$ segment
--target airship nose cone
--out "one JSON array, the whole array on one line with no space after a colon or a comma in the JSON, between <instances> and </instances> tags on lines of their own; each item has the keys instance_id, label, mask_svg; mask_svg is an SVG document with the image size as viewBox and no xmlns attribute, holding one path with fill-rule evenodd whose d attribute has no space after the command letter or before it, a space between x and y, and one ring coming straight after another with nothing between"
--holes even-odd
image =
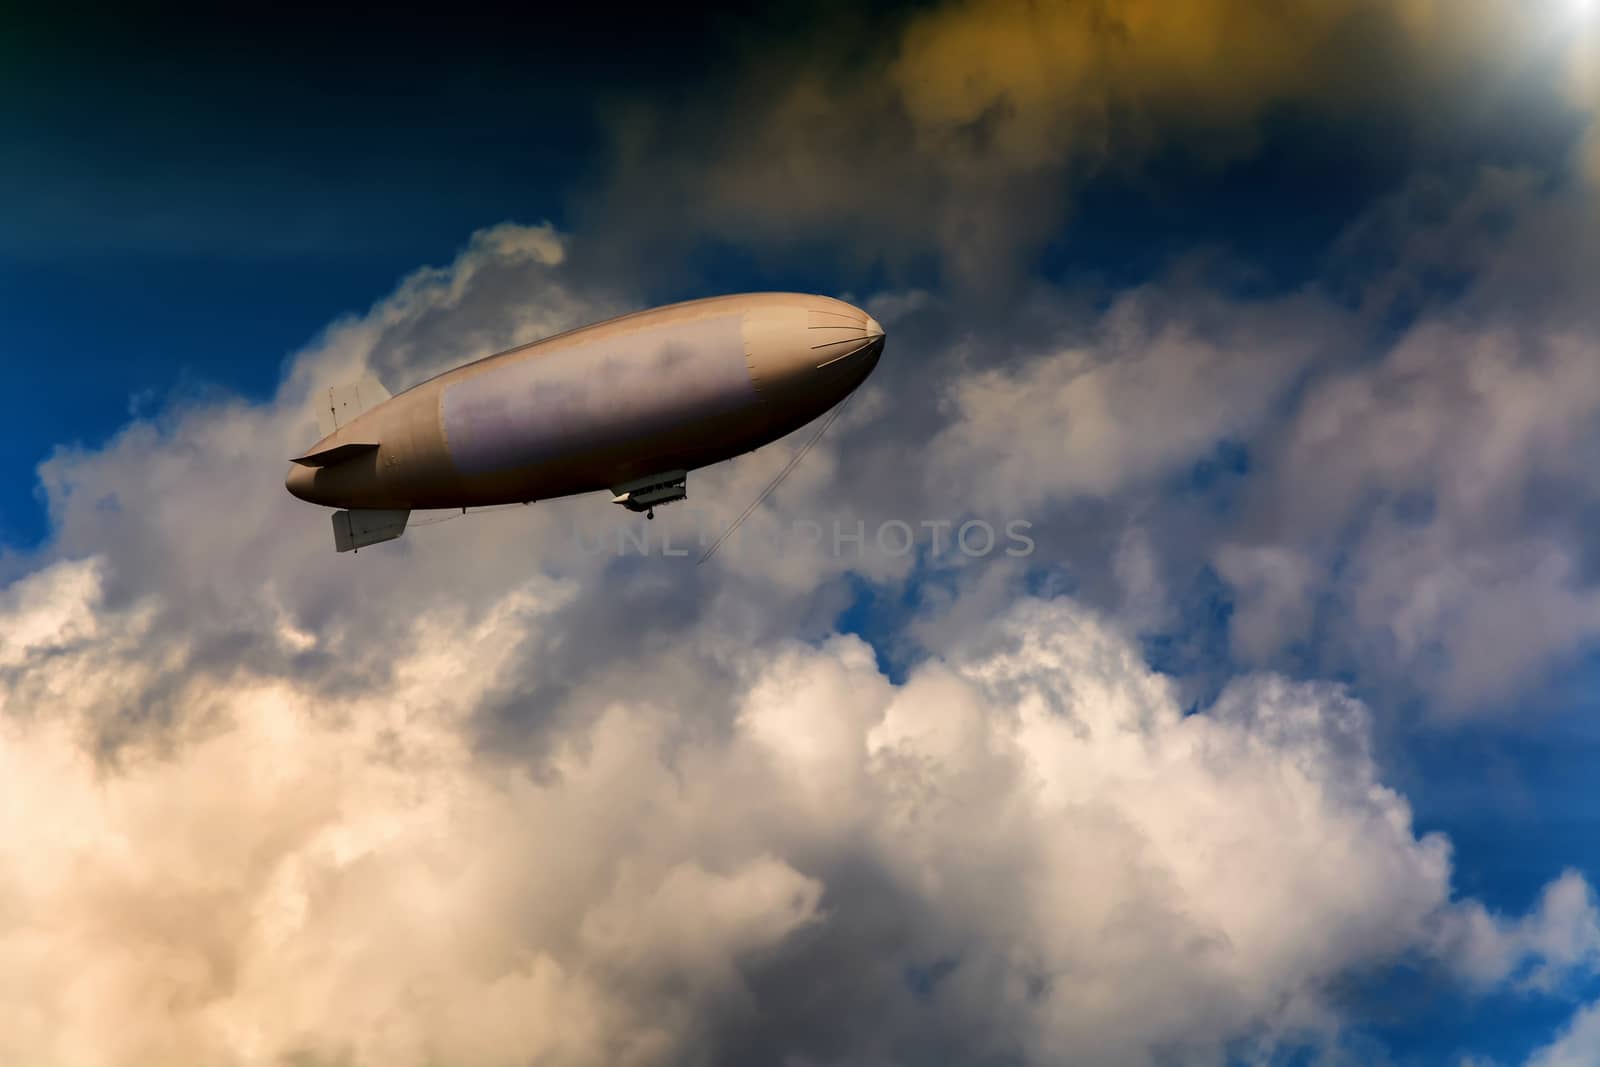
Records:
<instances>
[{"instance_id":1,"label":"airship nose cone","mask_svg":"<svg viewBox=\"0 0 1600 1067\"><path fill-rule=\"evenodd\" d=\"M866 312L842 301L821 296L795 299L752 313L746 324L750 371L759 392L770 400L786 395L826 393L836 400L859 384L875 365L884 345L885 330Z\"/></svg>"}]
</instances>

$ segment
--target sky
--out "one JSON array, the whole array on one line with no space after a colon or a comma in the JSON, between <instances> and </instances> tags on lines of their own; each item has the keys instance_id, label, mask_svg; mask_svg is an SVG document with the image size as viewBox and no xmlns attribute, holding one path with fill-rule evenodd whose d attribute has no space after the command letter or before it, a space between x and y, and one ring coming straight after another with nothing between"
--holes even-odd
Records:
<instances>
[{"instance_id":1,"label":"sky","mask_svg":"<svg viewBox=\"0 0 1600 1067\"><path fill-rule=\"evenodd\" d=\"M11 370L0 443L0 1066L289 1065L1330 1065L1548 1067L1600 1064L1600 699L1600 482L1600 10L1579 0L952 0L509 16L479 12L7 11L0 55L0 353ZM456 364L586 323L675 300L760 289L828 293L869 309L889 334L884 360L820 443L712 561L680 553L726 528L815 431L690 476L689 497L647 526L594 495L463 517L416 515L405 538L355 555L333 553L325 513L284 493L285 462L316 438L312 393L370 372L396 392Z\"/></svg>"}]
</instances>

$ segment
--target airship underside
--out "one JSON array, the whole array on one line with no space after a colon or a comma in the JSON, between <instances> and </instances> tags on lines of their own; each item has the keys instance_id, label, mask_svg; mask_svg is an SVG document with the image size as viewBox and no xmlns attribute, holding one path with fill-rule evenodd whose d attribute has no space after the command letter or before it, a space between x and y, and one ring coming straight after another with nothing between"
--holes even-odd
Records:
<instances>
[{"instance_id":1,"label":"airship underside","mask_svg":"<svg viewBox=\"0 0 1600 1067\"><path fill-rule=\"evenodd\" d=\"M391 398L371 377L318 397L323 439L291 464L286 488L300 499L341 509L334 516L336 546L340 552L399 537L413 509L467 508L610 490L615 503L639 512L685 497L687 472L749 451L799 428L840 402L869 375L882 353L885 333L873 317L845 302L822 296L776 293L710 298L629 315L526 345L455 368Z\"/></svg>"}]
</instances>

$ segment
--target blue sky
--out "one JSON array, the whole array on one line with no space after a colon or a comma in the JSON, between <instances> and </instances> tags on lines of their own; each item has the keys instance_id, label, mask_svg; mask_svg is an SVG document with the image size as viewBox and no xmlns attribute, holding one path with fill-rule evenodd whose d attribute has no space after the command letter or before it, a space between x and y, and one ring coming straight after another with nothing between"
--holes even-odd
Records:
<instances>
[{"instance_id":1,"label":"blue sky","mask_svg":"<svg viewBox=\"0 0 1600 1067\"><path fill-rule=\"evenodd\" d=\"M565 22L393 13L280 23L264 13L19 16L2 52L0 350L21 374L0 431L0 578L15 649L0 640L0 706L22 724L69 705L50 670L121 681L60 720L108 770L169 798L245 758L318 721L251 735L254 692L418 709L459 686L467 696L424 763L469 797L508 765L603 784L611 715L673 752L708 745L711 779L750 781L706 735L736 734L785 685L812 696L761 743L882 691L888 704L874 738L963 669L998 723L1014 712L977 667L1014 628L1119 634L1187 716L1216 717L1241 678L1280 677L1339 722L1332 684L1365 707L1372 774L1412 812L1402 843L1350 854L1443 895L1425 907L1385 883L1265 940L1322 946L1286 970L1266 948L1172 1001L1212 1004L1217 1022L1152 1009L1143 1046L1137 1004L1162 1001L1160 958L1142 978L1043 922L1014 942L937 893L917 897L891 849L775 784L797 806L736 832L705 811L660 828L680 864L628 904L653 847L595 831L597 881L570 898L623 901L572 920L600 940L703 875L729 915L751 900L810 900L793 930L754 906L711 979L639 930L634 954L585 956L527 935L568 970L526 1003L582 1004L626 1033L681 979L660 1060L874 1062L941 1054L953 1062L1056 1062L1070 1041L1091 1061L1530 1064L1600 992L1593 886L1600 878L1600 806L1594 798L1600 565L1584 520L1600 511L1587 459L1600 441L1600 410L1590 402L1600 329L1591 301L1600 178L1593 57L1600 31L1568 4L1474 1L1448 26L1376 0L1289 4L1281 21L1227 0L1186 1L1151 22L1133 0L1021 8L995 0L937 5L787 6L764 16L569 12ZM1012 572L948 556L670 574L642 563L576 568L519 534L460 532L374 554L372 577L322 570L324 519L281 498L281 469L309 385L357 362L401 380L617 310L762 288L830 292L877 310L892 352L838 455L772 513L1017 515L1036 523L1040 555ZM126 1043L84 1044L86 1062L245 1062L231 1037L278 995L268 977L257 1000L216 995L216 1016L137 1026ZM1133 1028L981 999L1030 942L1067 946L1045 984L1110 982ZM849 996L881 997L881 1019L814 990L840 973L947 950L937 1026L864 976ZM484 937L539 919L498 909L548 856L452 810L467 857L501 850L500 892L458 900ZM404 1063L416 1048L502 1062L446 1024L393 1049L311 1013L298 1018L311 1055ZM109 856L115 838L179 867L208 825L143 820L95 807L77 856ZM1335 743L1268 733L1255 738L1335 795L1368 766ZM626 665L680 651L682 703L627 705ZM942 886L983 872L949 858L983 838L949 813L949 835L920 860ZM130 962L105 989L166 974L132 933L83 953ZM1565 870L1584 879L1583 913L1563 928L1540 901ZM97 908L46 882L31 906L98 930ZM386 1004L378 967L347 972L329 1000ZM113 1027L130 1003L109 993L53 1027ZM440 665L435 617L494 642ZM0 1053L72 1063L73 1045L22 1036ZM387 733L366 724L326 747L362 763ZM611 1004L578 987L593 973L653 990ZM1449 840L1445 882L1423 875L1426 834ZM766 468L714 481L735 511ZM355 797L328 786L329 812L364 811L388 786ZM1086 678L1115 656L1105 646L1061 656ZM1199 889L1143 921L1208 913ZM264 800L235 814L292 827L297 816ZM56 751L18 725L16 761ZM384 938L351 916L317 935ZM372 845L374 859L409 872L412 853ZM1055 859L1020 882L1069 885ZM1263 860L1262 884L1290 884L1296 870ZM1600 1063L1600 1046L1572 1045L1570 1063ZM242 900L274 881L236 873ZM0 862L43 848L18 834ZM482 998L465 979L434 996ZM1136 670L1107 702L1145 690ZM605 822L581 797L560 811ZM299 1037L257 1034L285 1056ZM1255 965L1275 995L1251 1000Z\"/></svg>"}]
</instances>

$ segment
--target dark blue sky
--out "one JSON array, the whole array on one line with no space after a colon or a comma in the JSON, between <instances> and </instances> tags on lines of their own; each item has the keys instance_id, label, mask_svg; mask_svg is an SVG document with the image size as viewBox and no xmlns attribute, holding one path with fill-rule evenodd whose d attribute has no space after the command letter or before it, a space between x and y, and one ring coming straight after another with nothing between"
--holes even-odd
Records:
<instances>
[{"instance_id":1,"label":"dark blue sky","mask_svg":"<svg viewBox=\"0 0 1600 1067\"><path fill-rule=\"evenodd\" d=\"M8 206L0 237L0 349L23 376L6 409L0 459L0 540L15 546L36 543L47 530L32 490L32 468L58 443L96 443L127 420L131 402L150 412L173 390L207 381L259 398L275 386L282 362L340 313L363 310L418 266L447 261L475 229L509 219L563 222L570 192L603 167L600 113L623 94L665 93L727 59L738 35L765 32L751 21L687 20L664 8L619 21L617 11L596 7L553 22L485 12L335 13L284 20L278 12L105 13L78 18L13 15L0 62L0 195Z\"/></svg>"}]
</instances>

